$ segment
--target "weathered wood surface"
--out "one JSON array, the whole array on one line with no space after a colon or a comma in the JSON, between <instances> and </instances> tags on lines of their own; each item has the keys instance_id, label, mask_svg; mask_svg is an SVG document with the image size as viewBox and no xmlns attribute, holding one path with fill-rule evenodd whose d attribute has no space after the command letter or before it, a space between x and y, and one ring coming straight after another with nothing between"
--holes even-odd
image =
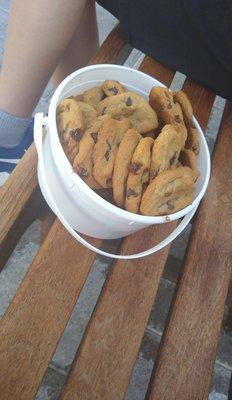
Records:
<instances>
[{"instance_id":1,"label":"weathered wood surface","mask_svg":"<svg viewBox=\"0 0 232 400\"><path fill-rule=\"evenodd\" d=\"M202 202L199 212L196 219L184 267L162 344L160 354L155 369L148 398L152 400L169 400L208 399L208 395L223 315L224 307L231 275L232 253L231 239L232 235L232 182L230 177L232 166L231 150L232 146L232 106L230 102L226 109L213 159L211 181L206 195Z\"/></svg>"}]
</instances>

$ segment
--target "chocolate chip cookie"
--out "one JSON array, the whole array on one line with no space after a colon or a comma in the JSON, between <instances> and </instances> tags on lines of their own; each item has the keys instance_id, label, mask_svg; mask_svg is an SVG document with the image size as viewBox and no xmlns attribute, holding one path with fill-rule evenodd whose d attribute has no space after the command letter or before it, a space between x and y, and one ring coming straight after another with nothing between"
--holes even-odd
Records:
<instances>
[{"instance_id":1,"label":"chocolate chip cookie","mask_svg":"<svg viewBox=\"0 0 232 400\"><path fill-rule=\"evenodd\" d=\"M105 95L101 87L93 87L93 88L86 90L83 94L83 101L91 106L95 109L97 109L99 102L105 98Z\"/></svg>"},{"instance_id":2,"label":"chocolate chip cookie","mask_svg":"<svg viewBox=\"0 0 232 400\"><path fill-rule=\"evenodd\" d=\"M193 110L190 102L185 92L181 90L180 91L174 92L174 100L179 103L182 109L184 116L187 121L191 121L193 116Z\"/></svg>"},{"instance_id":3,"label":"chocolate chip cookie","mask_svg":"<svg viewBox=\"0 0 232 400\"><path fill-rule=\"evenodd\" d=\"M192 149L196 155L199 154L200 148L200 142L198 133L193 120L193 110L190 102L185 92L181 91L179 91L174 93L174 98L180 105L182 109L184 116L185 124L187 128L187 133L186 148Z\"/></svg>"},{"instance_id":4,"label":"chocolate chip cookie","mask_svg":"<svg viewBox=\"0 0 232 400\"><path fill-rule=\"evenodd\" d=\"M149 98L149 102L151 106L157 113L159 121L161 125L170 124L175 126L177 130L181 134L182 138L182 146L183 148L187 137L187 130L185 125L181 108L179 104L174 102L173 93L166 88L160 87L153 87L150 93Z\"/></svg>"},{"instance_id":5,"label":"chocolate chip cookie","mask_svg":"<svg viewBox=\"0 0 232 400\"><path fill-rule=\"evenodd\" d=\"M133 129L129 129L125 134L120 144L116 155L115 160L113 175L112 181L113 183L113 193L114 199L118 206L123 207L125 203L126 182L129 173L129 169L132 157L137 146L141 138L141 135L137 131Z\"/></svg>"},{"instance_id":6,"label":"chocolate chip cookie","mask_svg":"<svg viewBox=\"0 0 232 400\"><path fill-rule=\"evenodd\" d=\"M198 133L196 128L189 125L188 128L188 134L185 146L186 146L186 148L190 149L197 155L199 154L200 150L200 141Z\"/></svg>"},{"instance_id":7,"label":"chocolate chip cookie","mask_svg":"<svg viewBox=\"0 0 232 400\"><path fill-rule=\"evenodd\" d=\"M101 127L98 132L98 138L93 150L93 175L96 181L104 188L108 188L112 187L112 177L114 165L115 158L122 135L119 134L118 125L118 121L111 118L103 122Z\"/></svg>"},{"instance_id":8,"label":"chocolate chip cookie","mask_svg":"<svg viewBox=\"0 0 232 400\"><path fill-rule=\"evenodd\" d=\"M76 156L73 163L73 170L93 189L98 189L102 187L96 182L93 176L93 164L92 155L94 146L97 141L98 136L98 132L103 122L111 118L107 116L102 116L104 117L99 117L94 120L92 124L85 132L79 144L79 150Z\"/></svg>"},{"instance_id":9,"label":"chocolate chip cookie","mask_svg":"<svg viewBox=\"0 0 232 400\"><path fill-rule=\"evenodd\" d=\"M81 110L77 103L74 99L69 98L61 101L58 107L57 114L57 125L60 138L62 144L66 154L70 162L72 163L74 158L78 151L79 142L83 134L84 126L84 118Z\"/></svg>"},{"instance_id":10,"label":"chocolate chip cookie","mask_svg":"<svg viewBox=\"0 0 232 400\"><path fill-rule=\"evenodd\" d=\"M102 89L104 93L107 97L115 96L115 95L123 93L126 91L124 87L117 81L110 80L106 80L102 85Z\"/></svg>"},{"instance_id":11,"label":"chocolate chip cookie","mask_svg":"<svg viewBox=\"0 0 232 400\"><path fill-rule=\"evenodd\" d=\"M124 93L109 97L100 102L98 109L99 115L109 114L113 117L111 118L120 119L123 117L127 117L131 123L131 127L138 131L140 133L145 133L150 131L158 127L158 122L156 112L151 108L146 100L142 97L136 93L132 92L126 92Z\"/></svg>"},{"instance_id":12,"label":"chocolate chip cookie","mask_svg":"<svg viewBox=\"0 0 232 400\"><path fill-rule=\"evenodd\" d=\"M174 213L184 208L192 203L195 191L194 184L195 175L191 169L187 167L180 167L175 169L165 171L159 175L149 184L142 197L140 209L141 214L149 216L164 215Z\"/></svg>"},{"instance_id":13,"label":"chocolate chip cookie","mask_svg":"<svg viewBox=\"0 0 232 400\"><path fill-rule=\"evenodd\" d=\"M136 148L132 157L129 173L127 181L125 206L126 210L135 213L137 213L139 210L142 194L149 180L150 167L151 159L151 152L154 141L153 139L148 137L149 138L142 138Z\"/></svg>"},{"instance_id":14,"label":"chocolate chip cookie","mask_svg":"<svg viewBox=\"0 0 232 400\"><path fill-rule=\"evenodd\" d=\"M179 133L173 125L167 124L163 128L154 143L151 160L150 179L151 180L164 171L168 169L172 169L177 167L177 163L182 146L182 139Z\"/></svg>"},{"instance_id":15,"label":"chocolate chip cookie","mask_svg":"<svg viewBox=\"0 0 232 400\"><path fill-rule=\"evenodd\" d=\"M192 169L195 175L195 182L199 176L199 172L197 168L197 159L195 153L190 149L183 149L185 150L181 151L179 159L182 165L185 166L186 166Z\"/></svg>"},{"instance_id":16,"label":"chocolate chip cookie","mask_svg":"<svg viewBox=\"0 0 232 400\"><path fill-rule=\"evenodd\" d=\"M94 121L97 116L97 111L90 105L84 102L78 101L76 104L80 109L82 113L84 120L84 128L87 129L91 126L92 122Z\"/></svg>"}]
</instances>

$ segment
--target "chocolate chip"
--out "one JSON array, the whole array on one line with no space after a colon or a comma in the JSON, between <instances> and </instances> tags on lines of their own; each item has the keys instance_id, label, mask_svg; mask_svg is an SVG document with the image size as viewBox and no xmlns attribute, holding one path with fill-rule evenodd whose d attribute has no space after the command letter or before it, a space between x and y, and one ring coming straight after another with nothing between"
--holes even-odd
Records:
<instances>
[{"instance_id":1,"label":"chocolate chip","mask_svg":"<svg viewBox=\"0 0 232 400\"><path fill-rule=\"evenodd\" d=\"M109 139L106 139L106 143L108 147L108 149L105 153L104 158L105 156L106 161L108 161L110 156L110 152L112 147L109 141L107 140Z\"/></svg>"},{"instance_id":2,"label":"chocolate chip","mask_svg":"<svg viewBox=\"0 0 232 400\"><path fill-rule=\"evenodd\" d=\"M112 184L112 178L107 178L106 183L107 186L111 186Z\"/></svg>"},{"instance_id":3,"label":"chocolate chip","mask_svg":"<svg viewBox=\"0 0 232 400\"><path fill-rule=\"evenodd\" d=\"M101 100L105 99L106 97L105 93L103 91L101 94Z\"/></svg>"},{"instance_id":4,"label":"chocolate chip","mask_svg":"<svg viewBox=\"0 0 232 400\"><path fill-rule=\"evenodd\" d=\"M107 108L108 107L104 107L102 110L102 113L100 114L104 115Z\"/></svg>"},{"instance_id":5,"label":"chocolate chip","mask_svg":"<svg viewBox=\"0 0 232 400\"><path fill-rule=\"evenodd\" d=\"M112 148L110 143L109 142L107 138L106 140L107 145L110 151L111 149Z\"/></svg>"},{"instance_id":6,"label":"chocolate chip","mask_svg":"<svg viewBox=\"0 0 232 400\"><path fill-rule=\"evenodd\" d=\"M117 95L118 93L118 89L114 87L110 87L112 88L108 88L108 91L112 92L113 93L115 94L113 95Z\"/></svg>"},{"instance_id":7,"label":"chocolate chip","mask_svg":"<svg viewBox=\"0 0 232 400\"><path fill-rule=\"evenodd\" d=\"M80 129L74 129L76 130L71 130L69 133L73 140L77 141L78 142L80 141L83 136L84 132Z\"/></svg>"},{"instance_id":8,"label":"chocolate chip","mask_svg":"<svg viewBox=\"0 0 232 400\"><path fill-rule=\"evenodd\" d=\"M129 97L128 97L125 102L125 103L127 106L131 106L132 104L132 99Z\"/></svg>"},{"instance_id":9,"label":"chocolate chip","mask_svg":"<svg viewBox=\"0 0 232 400\"><path fill-rule=\"evenodd\" d=\"M170 100L167 106L168 109L172 109L172 105Z\"/></svg>"},{"instance_id":10,"label":"chocolate chip","mask_svg":"<svg viewBox=\"0 0 232 400\"><path fill-rule=\"evenodd\" d=\"M175 161L176 161L177 153L176 151L173 156L171 158L169 164L170 162L170 166L172 166Z\"/></svg>"},{"instance_id":11,"label":"chocolate chip","mask_svg":"<svg viewBox=\"0 0 232 400\"><path fill-rule=\"evenodd\" d=\"M168 201L167 202L168 210L173 210L175 207L174 203L170 200Z\"/></svg>"},{"instance_id":12,"label":"chocolate chip","mask_svg":"<svg viewBox=\"0 0 232 400\"><path fill-rule=\"evenodd\" d=\"M195 128L196 130L196 127L194 121L191 119L190 118L189 123L190 127L194 129Z\"/></svg>"},{"instance_id":13,"label":"chocolate chip","mask_svg":"<svg viewBox=\"0 0 232 400\"><path fill-rule=\"evenodd\" d=\"M130 168L130 172L135 173L139 172L138 171L142 166L142 164L140 163L133 162L132 164L131 162Z\"/></svg>"},{"instance_id":14,"label":"chocolate chip","mask_svg":"<svg viewBox=\"0 0 232 400\"><path fill-rule=\"evenodd\" d=\"M93 138L95 144L97 142L98 134L99 133L93 132L91 134L92 139Z\"/></svg>"},{"instance_id":15,"label":"chocolate chip","mask_svg":"<svg viewBox=\"0 0 232 400\"><path fill-rule=\"evenodd\" d=\"M148 183L147 182L143 182L142 185L142 191L144 192L148 185Z\"/></svg>"},{"instance_id":16,"label":"chocolate chip","mask_svg":"<svg viewBox=\"0 0 232 400\"><path fill-rule=\"evenodd\" d=\"M104 156L107 162L109 159L110 152L111 151L107 150L104 155Z\"/></svg>"},{"instance_id":17,"label":"chocolate chip","mask_svg":"<svg viewBox=\"0 0 232 400\"><path fill-rule=\"evenodd\" d=\"M181 117L179 115L175 115L174 119L177 123L181 123L182 121Z\"/></svg>"},{"instance_id":18,"label":"chocolate chip","mask_svg":"<svg viewBox=\"0 0 232 400\"><path fill-rule=\"evenodd\" d=\"M88 175L89 175L87 170L83 168L80 167L78 170L78 172L79 176L83 179L88 177Z\"/></svg>"},{"instance_id":19,"label":"chocolate chip","mask_svg":"<svg viewBox=\"0 0 232 400\"><path fill-rule=\"evenodd\" d=\"M127 198L132 197L130 196L137 197L138 197L138 193L133 190L134 189L128 189L127 194L126 193Z\"/></svg>"},{"instance_id":20,"label":"chocolate chip","mask_svg":"<svg viewBox=\"0 0 232 400\"><path fill-rule=\"evenodd\" d=\"M151 181L152 180L157 176L159 172L159 168L155 168L155 169L151 177Z\"/></svg>"}]
</instances>

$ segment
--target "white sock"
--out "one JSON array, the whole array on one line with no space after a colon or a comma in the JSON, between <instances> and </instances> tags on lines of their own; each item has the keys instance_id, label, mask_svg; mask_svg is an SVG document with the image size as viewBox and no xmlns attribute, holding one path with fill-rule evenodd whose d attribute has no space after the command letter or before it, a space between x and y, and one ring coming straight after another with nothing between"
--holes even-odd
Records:
<instances>
[{"instance_id":1,"label":"white sock","mask_svg":"<svg viewBox=\"0 0 232 400\"><path fill-rule=\"evenodd\" d=\"M17 146L21 140L29 124L30 120L30 118L23 118L11 115L3 110L0 109L0 146L7 148L11 148Z\"/></svg>"}]
</instances>

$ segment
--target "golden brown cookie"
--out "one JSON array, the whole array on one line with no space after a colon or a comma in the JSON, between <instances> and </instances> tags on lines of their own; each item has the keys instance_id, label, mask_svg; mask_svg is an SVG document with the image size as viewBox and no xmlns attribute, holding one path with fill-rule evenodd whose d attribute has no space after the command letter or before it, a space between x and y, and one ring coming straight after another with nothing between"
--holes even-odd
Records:
<instances>
[{"instance_id":1,"label":"golden brown cookie","mask_svg":"<svg viewBox=\"0 0 232 400\"><path fill-rule=\"evenodd\" d=\"M110 118L104 121L101 127L98 132L98 138L93 150L93 175L95 179L103 188L112 187L112 176L115 158L122 135L119 134L118 125L118 121Z\"/></svg>"},{"instance_id":2,"label":"golden brown cookie","mask_svg":"<svg viewBox=\"0 0 232 400\"><path fill-rule=\"evenodd\" d=\"M140 209L141 214L149 216L164 215L177 212L191 204L193 200L195 191L194 184L195 175L191 169L187 167L180 167L172 170L167 170L158 176L149 184L142 197Z\"/></svg>"},{"instance_id":3,"label":"golden brown cookie","mask_svg":"<svg viewBox=\"0 0 232 400\"><path fill-rule=\"evenodd\" d=\"M174 103L173 94L168 88L157 86L156 86L151 89L149 97L149 103L153 109L157 112L158 118L160 121L165 123L165 113L167 113L174 108Z\"/></svg>"},{"instance_id":4,"label":"golden brown cookie","mask_svg":"<svg viewBox=\"0 0 232 400\"><path fill-rule=\"evenodd\" d=\"M121 119L123 117L127 117L131 123L131 127L138 131L140 133L145 133L150 131L153 129L158 127L158 123L157 116L155 112L149 105L147 101L142 97L136 93L132 92L126 92L121 94L109 97L100 102L98 109L99 115L110 114L113 118L117 119Z\"/></svg>"},{"instance_id":5,"label":"golden brown cookie","mask_svg":"<svg viewBox=\"0 0 232 400\"><path fill-rule=\"evenodd\" d=\"M141 136L138 132L133 129L129 129L125 134L119 146L115 159L112 182L113 184L113 194L115 202L121 207L123 207L125 202L126 183L129 172L130 163L134 152L141 138Z\"/></svg>"},{"instance_id":6,"label":"golden brown cookie","mask_svg":"<svg viewBox=\"0 0 232 400\"><path fill-rule=\"evenodd\" d=\"M186 148L190 149L197 155L199 154L200 150L200 141L198 133L196 128L189 125L188 128L188 134L185 146L186 146Z\"/></svg>"},{"instance_id":7,"label":"golden brown cookie","mask_svg":"<svg viewBox=\"0 0 232 400\"><path fill-rule=\"evenodd\" d=\"M102 87L93 87L93 88L86 90L83 94L83 102L87 103L88 104L94 108L97 109L99 103L103 100L105 96L103 90L100 88Z\"/></svg>"},{"instance_id":8,"label":"golden brown cookie","mask_svg":"<svg viewBox=\"0 0 232 400\"><path fill-rule=\"evenodd\" d=\"M160 87L153 87L150 93L149 98L149 102L152 108L157 112L158 118L161 124L161 125L168 124L174 125L182 137L182 146L183 148L187 137L187 132L183 117L182 111L180 105L174 102L173 93L166 88Z\"/></svg>"},{"instance_id":9,"label":"golden brown cookie","mask_svg":"<svg viewBox=\"0 0 232 400\"><path fill-rule=\"evenodd\" d=\"M87 129L91 126L92 122L94 121L97 116L97 111L90 105L86 103L79 101L75 104L77 104L81 111L83 115L84 121L84 128Z\"/></svg>"},{"instance_id":10,"label":"golden brown cookie","mask_svg":"<svg viewBox=\"0 0 232 400\"><path fill-rule=\"evenodd\" d=\"M106 96L109 97L114 96L118 94L124 93L126 91L124 87L117 81L110 80L106 80L102 85L102 89Z\"/></svg>"},{"instance_id":11,"label":"golden brown cookie","mask_svg":"<svg viewBox=\"0 0 232 400\"><path fill-rule=\"evenodd\" d=\"M68 142L66 144L62 144L63 146L64 151L66 155L66 156L71 164L72 164L79 150L79 142L76 141L70 137Z\"/></svg>"},{"instance_id":12,"label":"golden brown cookie","mask_svg":"<svg viewBox=\"0 0 232 400\"><path fill-rule=\"evenodd\" d=\"M192 106L186 94L186 93L181 90L182 91L175 92L174 94L174 98L180 105L182 109L184 117L186 128L187 126L187 133L186 148L189 148L193 150L196 155L199 154L200 148L200 142L197 130L194 123L193 118L193 111Z\"/></svg>"},{"instance_id":13,"label":"golden brown cookie","mask_svg":"<svg viewBox=\"0 0 232 400\"><path fill-rule=\"evenodd\" d=\"M170 119L172 125L175 126L176 130L181 134L182 138L182 147L183 149L187 138L187 129L184 120L183 113L181 107L179 103L175 103L174 110L174 114L175 112L174 119L172 116Z\"/></svg>"},{"instance_id":14,"label":"golden brown cookie","mask_svg":"<svg viewBox=\"0 0 232 400\"><path fill-rule=\"evenodd\" d=\"M119 138L119 143L122 140L125 134L128 130L130 127L130 122L128 118L122 118L120 121L116 120L117 129L117 133ZM106 117L107 115L103 116L98 118L101 118Z\"/></svg>"},{"instance_id":15,"label":"golden brown cookie","mask_svg":"<svg viewBox=\"0 0 232 400\"><path fill-rule=\"evenodd\" d=\"M191 121L193 116L193 111L192 106L185 92L181 90L180 91L174 92L174 101L179 103L182 109L184 116L185 117L187 121Z\"/></svg>"},{"instance_id":16,"label":"golden brown cookie","mask_svg":"<svg viewBox=\"0 0 232 400\"><path fill-rule=\"evenodd\" d=\"M100 188L101 186L97 183L93 177L92 172L93 167L92 158L92 153L94 145L94 142L90 134L85 134L79 144L79 151L74 160L73 165L73 169L91 188L96 189Z\"/></svg>"},{"instance_id":17,"label":"golden brown cookie","mask_svg":"<svg viewBox=\"0 0 232 400\"><path fill-rule=\"evenodd\" d=\"M190 149L183 149L185 150L181 151L179 159L182 165L191 168L195 174L195 182L199 176L199 172L197 168L197 159L195 153Z\"/></svg>"},{"instance_id":18,"label":"golden brown cookie","mask_svg":"<svg viewBox=\"0 0 232 400\"><path fill-rule=\"evenodd\" d=\"M107 116L103 116L95 119L89 128L85 132L79 144L79 150L74 160L73 165L73 169L92 189L97 189L101 187L96 181L93 176L93 163L92 156L94 145L97 141L98 136L98 132L102 124L106 120L111 118Z\"/></svg>"},{"instance_id":19,"label":"golden brown cookie","mask_svg":"<svg viewBox=\"0 0 232 400\"><path fill-rule=\"evenodd\" d=\"M83 134L84 126L84 118L81 110L78 106L75 100L69 98L61 101L58 107L57 112L57 125L60 138L62 144L67 157L72 164L74 158L78 151L78 145L81 138Z\"/></svg>"},{"instance_id":20,"label":"golden brown cookie","mask_svg":"<svg viewBox=\"0 0 232 400\"><path fill-rule=\"evenodd\" d=\"M154 141L153 139L148 137L149 138L142 138L136 148L132 157L129 173L127 181L126 192L125 209L136 214L139 210L142 194L149 180L150 167L151 159L151 152Z\"/></svg>"},{"instance_id":21,"label":"golden brown cookie","mask_svg":"<svg viewBox=\"0 0 232 400\"><path fill-rule=\"evenodd\" d=\"M172 169L177 167L177 163L182 146L182 139L179 133L173 125L167 124L163 128L154 143L151 160L150 179L151 180L164 171L168 169Z\"/></svg>"},{"instance_id":22,"label":"golden brown cookie","mask_svg":"<svg viewBox=\"0 0 232 400\"><path fill-rule=\"evenodd\" d=\"M83 101L83 94L81 94L77 95L68 97L71 99L73 99L77 102L78 101Z\"/></svg>"},{"instance_id":23,"label":"golden brown cookie","mask_svg":"<svg viewBox=\"0 0 232 400\"><path fill-rule=\"evenodd\" d=\"M57 121L58 129L62 142L66 144L69 140L70 136L75 140L75 136L84 129L84 120L83 115L75 100L70 98L68 98L61 101L58 107L57 112Z\"/></svg>"}]
</instances>

